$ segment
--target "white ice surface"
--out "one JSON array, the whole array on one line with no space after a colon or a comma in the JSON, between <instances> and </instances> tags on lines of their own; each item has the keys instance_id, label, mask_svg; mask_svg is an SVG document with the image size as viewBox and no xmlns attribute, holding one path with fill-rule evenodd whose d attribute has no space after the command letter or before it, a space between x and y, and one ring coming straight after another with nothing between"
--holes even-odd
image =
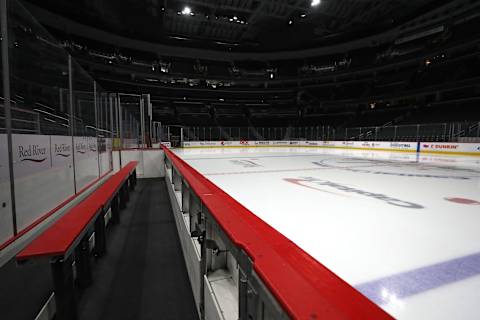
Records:
<instances>
[{"instance_id":1,"label":"white ice surface","mask_svg":"<svg viewBox=\"0 0 480 320\"><path fill-rule=\"evenodd\" d=\"M291 148L234 148L230 149L194 149L174 150L179 156L267 223L283 234L354 287L421 268L480 253L480 203L466 204L449 201L445 198L461 198L480 201L480 157L472 157L419 155L415 154L323 149ZM403 296L401 292L396 293L394 288L383 287L394 300L375 301L396 318L407 319L480 319L480 272L459 281L448 281L443 284L441 280L431 288Z\"/></svg>"}]
</instances>

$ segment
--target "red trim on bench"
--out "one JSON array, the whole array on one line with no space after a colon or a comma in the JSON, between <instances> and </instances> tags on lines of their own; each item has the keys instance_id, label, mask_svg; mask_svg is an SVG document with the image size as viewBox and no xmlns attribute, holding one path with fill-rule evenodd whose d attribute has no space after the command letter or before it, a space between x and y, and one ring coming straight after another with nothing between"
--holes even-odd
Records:
<instances>
[{"instance_id":1,"label":"red trim on bench","mask_svg":"<svg viewBox=\"0 0 480 320\"><path fill-rule=\"evenodd\" d=\"M17 233L17 234L2 244L0 244L0 251L7 247L21 237L34 228L42 222L51 216L56 212L61 209L69 203L85 192L88 189L103 178L114 170L110 170L88 184L79 191L66 199L61 203L57 206L46 213L37 219L31 224Z\"/></svg>"},{"instance_id":2,"label":"red trim on bench","mask_svg":"<svg viewBox=\"0 0 480 320\"><path fill-rule=\"evenodd\" d=\"M254 270L260 277L288 314L295 319L394 319L392 317L331 271L312 257L291 241L266 223L186 163L169 149L163 148L166 154L176 168L205 205L218 223L236 246L244 250L252 260Z\"/></svg>"},{"instance_id":3,"label":"red trim on bench","mask_svg":"<svg viewBox=\"0 0 480 320\"><path fill-rule=\"evenodd\" d=\"M89 196L72 208L37 237L26 246L16 257L17 261L40 257L60 256L65 255L77 238L91 222L93 219L102 209L119 189L129 176L134 170L138 162L132 161L112 176Z\"/></svg>"}]
</instances>

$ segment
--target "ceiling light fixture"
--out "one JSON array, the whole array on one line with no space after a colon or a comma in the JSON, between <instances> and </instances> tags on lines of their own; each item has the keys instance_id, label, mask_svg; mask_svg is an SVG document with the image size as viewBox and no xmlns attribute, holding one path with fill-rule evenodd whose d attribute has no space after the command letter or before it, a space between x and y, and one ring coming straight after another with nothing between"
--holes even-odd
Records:
<instances>
[{"instance_id":1,"label":"ceiling light fixture","mask_svg":"<svg viewBox=\"0 0 480 320\"><path fill-rule=\"evenodd\" d=\"M317 6L321 3L321 0L312 0L311 5L312 7Z\"/></svg>"},{"instance_id":2,"label":"ceiling light fixture","mask_svg":"<svg viewBox=\"0 0 480 320\"><path fill-rule=\"evenodd\" d=\"M304 13L300 14L301 19L302 18L305 18L307 16L305 15L307 14Z\"/></svg>"},{"instance_id":3,"label":"ceiling light fixture","mask_svg":"<svg viewBox=\"0 0 480 320\"><path fill-rule=\"evenodd\" d=\"M184 15L188 15L192 13L191 8L187 6L186 5L182 11L183 16Z\"/></svg>"}]
</instances>

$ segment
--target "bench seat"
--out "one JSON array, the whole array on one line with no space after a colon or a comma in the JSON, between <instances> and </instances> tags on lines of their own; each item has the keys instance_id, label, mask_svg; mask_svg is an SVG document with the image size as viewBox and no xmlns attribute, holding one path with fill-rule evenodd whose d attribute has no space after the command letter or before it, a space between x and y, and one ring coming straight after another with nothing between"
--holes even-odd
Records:
<instances>
[{"instance_id":1,"label":"bench seat","mask_svg":"<svg viewBox=\"0 0 480 320\"><path fill-rule=\"evenodd\" d=\"M137 162L130 162L118 172L110 177L106 182L81 202L66 213L51 226L42 233L21 251L15 258L19 261L42 257L65 256L68 254L78 241L87 230L89 226L102 210L111 200L119 190L124 183L135 169Z\"/></svg>"},{"instance_id":2,"label":"bench seat","mask_svg":"<svg viewBox=\"0 0 480 320\"><path fill-rule=\"evenodd\" d=\"M77 320L76 298L75 287L85 288L92 282L92 275L90 265L91 253L89 240L91 234L95 233L94 252L98 258L106 253L106 239L105 216L107 210L111 207L112 222L119 222L119 208L124 207L128 199L129 188L133 189L136 183L136 167L138 162L132 161L110 177L98 188L79 203L70 209L42 232L21 251L16 257L18 263L23 265L26 261L42 259L50 259L55 297L56 314L54 319L61 320Z\"/></svg>"}]
</instances>

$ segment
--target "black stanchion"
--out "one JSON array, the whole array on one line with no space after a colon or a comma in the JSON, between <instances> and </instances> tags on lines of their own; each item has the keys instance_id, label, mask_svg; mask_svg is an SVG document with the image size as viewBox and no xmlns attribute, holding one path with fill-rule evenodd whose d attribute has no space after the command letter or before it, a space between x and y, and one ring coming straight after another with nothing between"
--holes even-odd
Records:
<instances>
[{"instance_id":1,"label":"black stanchion","mask_svg":"<svg viewBox=\"0 0 480 320\"><path fill-rule=\"evenodd\" d=\"M120 213L119 215L120 209L119 202L120 198L118 194L116 195L115 195L111 202L111 210L112 218L111 220L113 224L118 224L120 221Z\"/></svg>"},{"instance_id":2,"label":"black stanchion","mask_svg":"<svg viewBox=\"0 0 480 320\"><path fill-rule=\"evenodd\" d=\"M72 263L72 259L71 257L64 260L62 259L55 260L51 262L51 270L55 295L56 313L55 320L78 320L77 313L76 300L75 296Z\"/></svg>"},{"instance_id":3,"label":"black stanchion","mask_svg":"<svg viewBox=\"0 0 480 320\"><path fill-rule=\"evenodd\" d=\"M94 251L96 256L99 257L103 256L106 252L106 238L105 217L105 213L103 209L102 210L100 214L97 218L95 222L95 246Z\"/></svg>"},{"instance_id":4,"label":"black stanchion","mask_svg":"<svg viewBox=\"0 0 480 320\"><path fill-rule=\"evenodd\" d=\"M83 289L87 287L91 284L92 280L92 275L90 263L90 254L88 237L84 236L75 251L75 262L77 273L77 282L79 287Z\"/></svg>"},{"instance_id":5,"label":"black stanchion","mask_svg":"<svg viewBox=\"0 0 480 320\"><path fill-rule=\"evenodd\" d=\"M126 208L126 204L127 200L126 198L124 185L123 184L118 193L119 193L120 203L120 209L124 209Z\"/></svg>"}]
</instances>

